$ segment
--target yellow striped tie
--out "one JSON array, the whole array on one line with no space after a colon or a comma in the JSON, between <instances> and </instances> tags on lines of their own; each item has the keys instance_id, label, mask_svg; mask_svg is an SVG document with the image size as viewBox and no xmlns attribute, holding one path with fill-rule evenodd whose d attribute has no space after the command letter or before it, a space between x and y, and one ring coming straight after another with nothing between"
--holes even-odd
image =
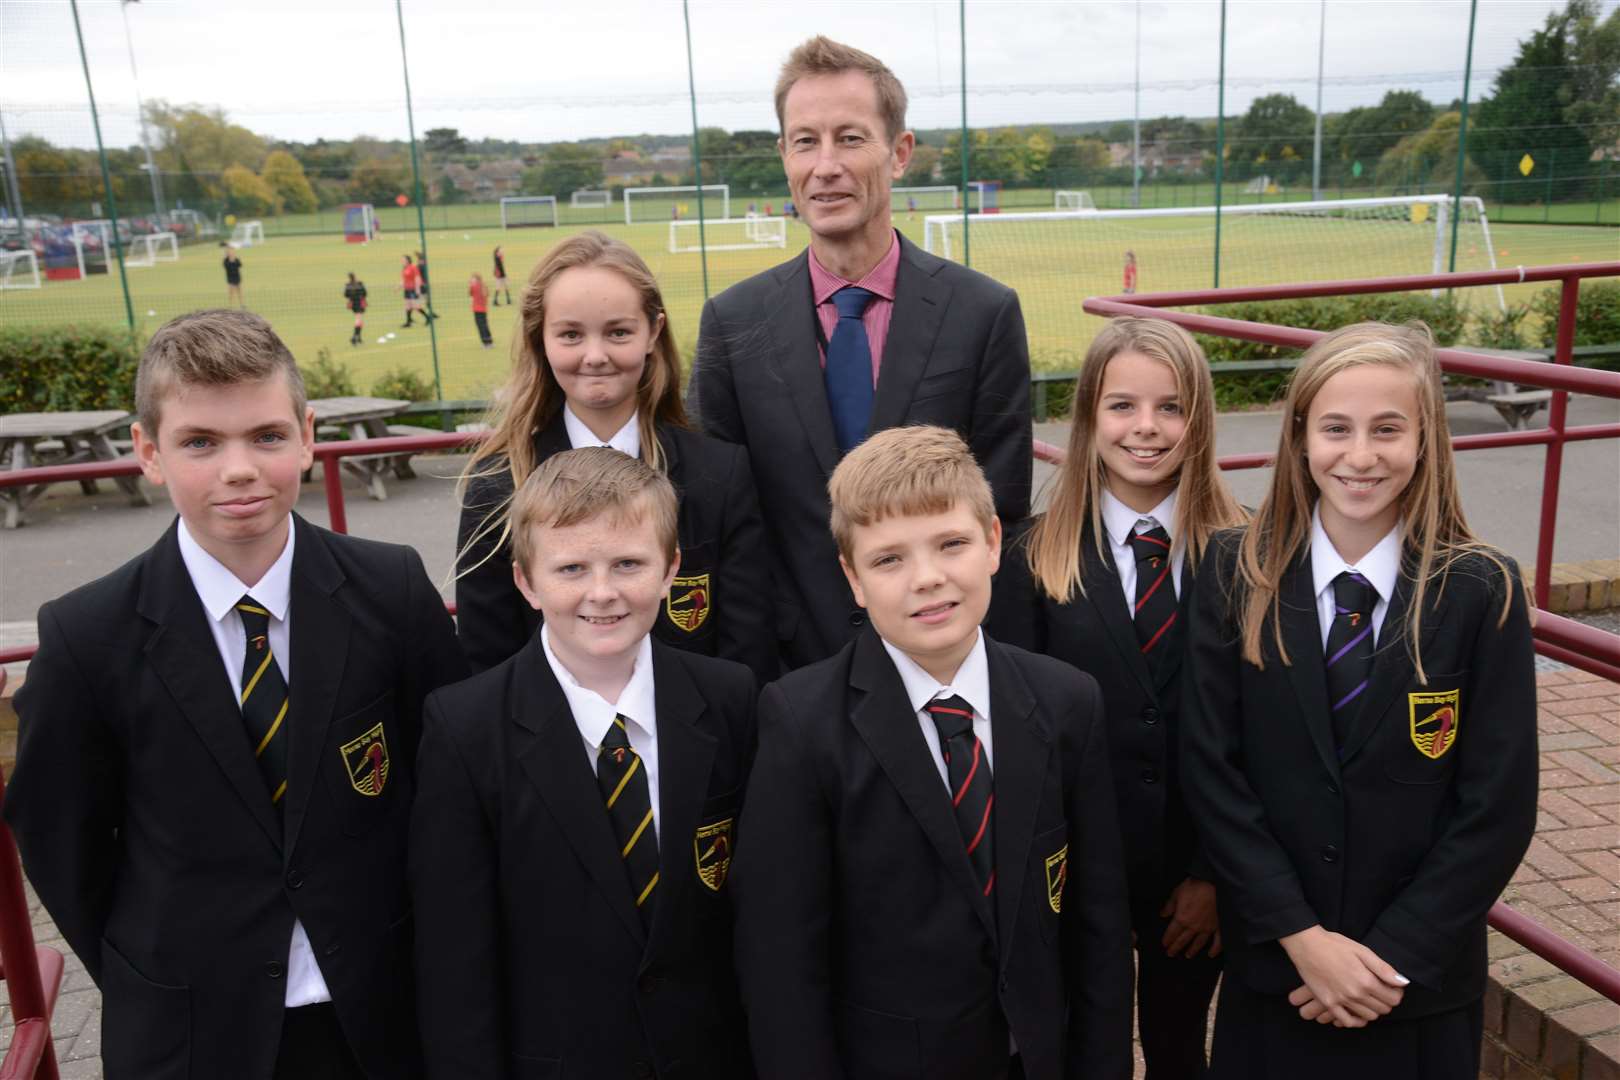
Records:
<instances>
[{"instance_id":1,"label":"yellow striped tie","mask_svg":"<svg viewBox=\"0 0 1620 1080\"><path fill-rule=\"evenodd\" d=\"M646 770L639 756L629 745L625 717L616 716L608 731L598 755L597 774L606 809L620 848L632 894L644 925L650 928L656 888L659 880L657 843Z\"/></svg>"},{"instance_id":2,"label":"yellow striped tie","mask_svg":"<svg viewBox=\"0 0 1620 1080\"><path fill-rule=\"evenodd\" d=\"M243 624L246 647L242 675L241 711L255 759L279 815L287 786L288 708L289 699L287 683L272 653L268 637L270 612L249 595L235 605Z\"/></svg>"}]
</instances>

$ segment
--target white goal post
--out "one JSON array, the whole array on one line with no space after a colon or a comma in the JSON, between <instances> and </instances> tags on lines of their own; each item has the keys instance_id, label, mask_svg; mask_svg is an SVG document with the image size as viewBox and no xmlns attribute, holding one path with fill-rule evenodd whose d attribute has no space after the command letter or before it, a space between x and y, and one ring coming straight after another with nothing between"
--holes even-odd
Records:
<instances>
[{"instance_id":1,"label":"white goal post","mask_svg":"<svg viewBox=\"0 0 1620 1080\"><path fill-rule=\"evenodd\" d=\"M736 251L786 247L787 223L785 218L755 214L741 219L673 220L669 222L668 251L673 254L698 252L705 249L709 251Z\"/></svg>"},{"instance_id":2,"label":"white goal post","mask_svg":"<svg viewBox=\"0 0 1620 1080\"><path fill-rule=\"evenodd\" d=\"M571 193L570 204L572 208L598 208L611 206L612 200L612 190L577 190Z\"/></svg>"},{"instance_id":3,"label":"white goal post","mask_svg":"<svg viewBox=\"0 0 1620 1080\"><path fill-rule=\"evenodd\" d=\"M558 223L558 206L556 196L503 197L500 201L502 229L521 227L556 227Z\"/></svg>"},{"instance_id":4,"label":"white goal post","mask_svg":"<svg viewBox=\"0 0 1620 1080\"><path fill-rule=\"evenodd\" d=\"M24 249L13 251L0 251L0 289L41 289L41 279L36 255L32 250Z\"/></svg>"},{"instance_id":5,"label":"white goal post","mask_svg":"<svg viewBox=\"0 0 1620 1080\"><path fill-rule=\"evenodd\" d=\"M162 232L153 234L140 235L133 238L125 265L132 268L152 267L159 262L175 262L179 260L180 254L177 236L171 232Z\"/></svg>"},{"instance_id":6,"label":"white goal post","mask_svg":"<svg viewBox=\"0 0 1620 1080\"><path fill-rule=\"evenodd\" d=\"M265 235L262 221L256 220L240 221L234 226L230 242L231 246L239 248L258 246L265 244Z\"/></svg>"},{"instance_id":7,"label":"white goal post","mask_svg":"<svg viewBox=\"0 0 1620 1080\"><path fill-rule=\"evenodd\" d=\"M632 224L672 220L671 210L685 203L689 205L696 217L696 196L700 189L697 185L624 188L623 195L626 225ZM708 184L700 186L705 198L705 219L716 220L710 216L711 199L718 198L721 212L718 216L720 220L731 220L729 184ZM635 219L635 212L639 207L644 214L639 222ZM689 200L676 199L680 195L692 196Z\"/></svg>"},{"instance_id":8,"label":"white goal post","mask_svg":"<svg viewBox=\"0 0 1620 1080\"><path fill-rule=\"evenodd\" d=\"M891 187L891 211L909 210L913 207L923 210L956 209L961 208L961 194L959 186L949 185Z\"/></svg>"},{"instance_id":9,"label":"white goal post","mask_svg":"<svg viewBox=\"0 0 1620 1080\"><path fill-rule=\"evenodd\" d=\"M1070 210L1074 211L1091 210L1097 209L1089 191L1057 190L1054 196L1054 209L1060 211Z\"/></svg>"}]
</instances>

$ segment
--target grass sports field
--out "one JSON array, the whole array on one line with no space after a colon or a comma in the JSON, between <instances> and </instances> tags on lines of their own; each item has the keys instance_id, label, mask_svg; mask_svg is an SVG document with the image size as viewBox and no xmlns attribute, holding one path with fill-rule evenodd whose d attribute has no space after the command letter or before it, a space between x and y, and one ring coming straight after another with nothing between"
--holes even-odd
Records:
<instances>
[{"instance_id":1,"label":"grass sports field","mask_svg":"<svg viewBox=\"0 0 1620 1080\"><path fill-rule=\"evenodd\" d=\"M426 327L404 328L399 282L400 255L418 248L417 232L398 230L391 211L383 237L367 245L347 244L335 230L329 235L270 235L268 243L242 250L245 303L272 321L303 365L310 365L323 346L349 367L358 390L366 392L377 377L402 365L431 378L432 356ZM1212 220L1200 218L1110 220L1103 229L1072 221L973 226L972 265L1019 290L1037 369L1074 368L1099 322L1079 311L1084 297L1119 290L1124 250L1137 252L1141 292L1207 287L1211 280ZM1239 285L1426 272L1431 264L1433 228L1376 222L1229 218L1223 224L1223 285ZM492 248L503 244L514 291L551 244L581 227L566 225L558 229L432 228L428 248L443 394L446 399L484 398L509 367L515 315L504 303L490 311L496 346L485 350L478 341L465 288L475 269L490 279ZM127 270L137 323L147 332L177 314L226 301L220 248L205 244L183 248L178 262ZM73 282L46 282L40 290L0 290L0 323L124 323L122 296L116 272ZM640 250L660 281L677 339L689 361L705 291L699 254L667 252L668 222L625 227L618 204L619 224L602 226ZM1620 232L1612 228L1491 224L1498 266L1610 260L1620 257ZM784 260L808 243L805 226L789 222L786 248L710 253L707 260L710 293ZM352 321L341 294L349 270L366 282L370 296L365 345L348 345ZM1479 268L1487 264L1482 245L1464 230L1459 269ZM925 212L896 214L898 227L922 244ZM1508 302L1528 300L1533 286L1506 289ZM954 257L961 258L959 231L952 239ZM747 208L733 200L734 216Z\"/></svg>"}]
</instances>

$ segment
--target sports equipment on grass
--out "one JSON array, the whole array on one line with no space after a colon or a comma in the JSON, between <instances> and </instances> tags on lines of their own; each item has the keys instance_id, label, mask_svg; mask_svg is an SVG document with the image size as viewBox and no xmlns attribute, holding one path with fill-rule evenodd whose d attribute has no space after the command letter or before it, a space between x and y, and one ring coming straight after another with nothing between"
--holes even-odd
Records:
<instances>
[{"instance_id":1,"label":"sports equipment on grass","mask_svg":"<svg viewBox=\"0 0 1620 1080\"><path fill-rule=\"evenodd\" d=\"M891 209L896 211L909 210L914 203L918 210L932 210L961 208L960 188L953 185L925 186L895 187L891 189Z\"/></svg>"},{"instance_id":2,"label":"sports equipment on grass","mask_svg":"<svg viewBox=\"0 0 1620 1080\"><path fill-rule=\"evenodd\" d=\"M262 221L258 220L240 221L234 226L230 242L231 246L240 248L258 246L265 244L265 236Z\"/></svg>"},{"instance_id":3,"label":"sports equipment on grass","mask_svg":"<svg viewBox=\"0 0 1620 1080\"><path fill-rule=\"evenodd\" d=\"M559 221L556 196L538 196L534 197L503 197L500 202L502 229L522 227L556 227Z\"/></svg>"},{"instance_id":4,"label":"sports equipment on grass","mask_svg":"<svg viewBox=\"0 0 1620 1080\"><path fill-rule=\"evenodd\" d=\"M16 251L0 251L0 289L40 289L41 281L37 257L32 250L23 249Z\"/></svg>"},{"instance_id":5,"label":"sports equipment on grass","mask_svg":"<svg viewBox=\"0 0 1620 1080\"><path fill-rule=\"evenodd\" d=\"M673 220L669 222L668 252L673 253L699 252L705 245L708 251L737 251L770 248L786 248L787 219L754 214L741 219L706 220ZM704 243L700 246L700 223L703 227L701 234Z\"/></svg>"},{"instance_id":6,"label":"sports equipment on grass","mask_svg":"<svg viewBox=\"0 0 1620 1080\"><path fill-rule=\"evenodd\" d=\"M968 185L973 201L973 207L976 212L982 214L995 214L1000 212L1001 181L973 181Z\"/></svg>"},{"instance_id":7,"label":"sports equipment on grass","mask_svg":"<svg viewBox=\"0 0 1620 1080\"><path fill-rule=\"evenodd\" d=\"M375 237L376 220L373 204L355 204L344 205L343 231L346 243L366 243Z\"/></svg>"},{"instance_id":8,"label":"sports equipment on grass","mask_svg":"<svg viewBox=\"0 0 1620 1080\"><path fill-rule=\"evenodd\" d=\"M680 186L624 188L625 224L672 221L672 211L679 209L681 218L698 216L697 197L699 186ZM709 220L729 220L729 184L710 184L701 186L704 194L703 216Z\"/></svg>"},{"instance_id":9,"label":"sports equipment on grass","mask_svg":"<svg viewBox=\"0 0 1620 1080\"><path fill-rule=\"evenodd\" d=\"M1054 208L1058 211L1070 211L1095 210L1096 206L1089 192L1085 191L1057 190L1054 195Z\"/></svg>"},{"instance_id":10,"label":"sports equipment on grass","mask_svg":"<svg viewBox=\"0 0 1620 1080\"><path fill-rule=\"evenodd\" d=\"M588 207L606 207L611 205L612 199L612 190L576 190L571 194L570 205L575 208Z\"/></svg>"},{"instance_id":11,"label":"sports equipment on grass","mask_svg":"<svg viewBox=\"0 0 1620 1080\"><path fill-rule=\"evenodd\" d=\"M178 262L180 255L178 240L173 232L161 232L159 233L135 236L129 246L125 261L127 267L138 268L155 266L159 262Z\"/></svg>"}]
</instances>

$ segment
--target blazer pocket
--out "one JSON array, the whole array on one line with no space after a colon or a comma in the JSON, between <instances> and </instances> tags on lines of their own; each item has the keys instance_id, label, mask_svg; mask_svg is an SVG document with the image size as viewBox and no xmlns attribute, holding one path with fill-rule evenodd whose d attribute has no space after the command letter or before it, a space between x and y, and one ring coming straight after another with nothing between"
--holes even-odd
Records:
<instances>
[{"instance_id":1,"label":"blazer pocket","mask_svg":"<svg viewBox=\"0 0 1620 1080\"><path fill-rule=\"evenodd\" d=\"M1067 878L1068 849L1065 824L1060 824L1035 836L1031 848L1031 872L1033 879L1029 887L1037 907L1037 921L1044 941L1049 945L1058 943L1061 929L1061 909Z\"/></svg>"},{"instance_id":2,"label":"blazer pocket","mask_svg":"<svg viewBox=\"0 0 1620 1080\"><path fill-rule=\"evenodd\" d=\"M402 764L406 750L400 744L392 689L365 706L334 721L323 751L327 759L321 764L334 801L338 806L346 835L361 836L389 817L395 806L408 806L410 777Z\"/></svg>"},{"instance_id":3,"label":"blazer pocket","mask_svg":"<svg viewBox=\"0 0 1620 1080\"><path fill-rule=\"evenodd\" d=\"M139 972L110 941L101 939L101 988L103 1000L102 1041L104 1058L122 1063L130 1075L149 1080L189 1080L191 1040L191 992L188 987L159 984Z\"/></svg>"},{"instance_id":4,"label":"blazer pocket","mask_svg":"<svg viewBox=\"0 0 1620 1080\"><path fill-rule=\"evenodd\" d=\"M1395 783L1407 785L1437 784L1449 780L1455 769L1459 742L1469 737L1466 715L1460 689L1434 689L1407 693L1405 705L1396 718L1400 726L1400 735L1385 762L1386 776Z\"/></svg>"},{"instance_id":5,"label":"blazer pocket","mask_svg":"<svg viewBox=\"0 0 1620 1080\"><path fill-rule=\"evenodd\" d=\"M706 799L693 840L693 849L695 873L704 895L713 896L726 895L725 887L736 843L738 814L742 792L741 787Z\"/></svg>"},{"instance_id":6,"label":"blazer pocket","mask_svg":"<svg viewBox=\"0 0 1620 1080\"><path fill-rule=\"evenodd\" d=\"M512 1080L559 1080L563 1075L562 1063L561 1059L532 1057L511 1053L509 1057Z\"/></svg>"},{"instance_id":7,"label":"blazer pocket","mask_svg":"<svg viewBox=\"0 0 1620 1080\"><path fill-rule=\"evenodd\" d=\"M840 1057L847 1063L859 1063L850 1070L852 1076L899 1077L920 1077L922 1066L920 1032L915 1018L876 1011L839 1000L835 1005Z\"/></svg>"}]
</instances>

